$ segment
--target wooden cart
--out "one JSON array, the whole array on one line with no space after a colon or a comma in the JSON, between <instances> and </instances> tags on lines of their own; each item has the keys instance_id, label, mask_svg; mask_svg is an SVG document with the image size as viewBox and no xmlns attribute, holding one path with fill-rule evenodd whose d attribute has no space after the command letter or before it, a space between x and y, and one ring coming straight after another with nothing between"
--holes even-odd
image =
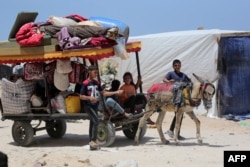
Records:
<instances>
[{"instance_id":1,"label":"wooden cart","mask_svg":"<svg viewBox=\"0 0 250 167\"><path fill-rule=\"evenodd\" d=\"M36 132L42 130L46 130L49 136L53 138L59 138L63 137L66 132L66 120L72 120L89 119L87 113L67 113L63 114L50 112L51 113L44 113L34 112L34 111L43 109L44 110L50 110L50 107L35 108L31 106L29 102L26 103L29 107L29 112L22 114L15 114L5 113L5 109L0 105L2 117L2 120L13 120L14 122L12 128L12 136L15 142L22 146L29 146L32 142ZM56 51L57 44L49 39L44 39L50 41L48 45L39 46L35 47L19 47L16 43L6 42L0 42L0 64L13 63L38 62L52 60L62 59L76 57L84 59L94 58L99 60L103 58L106 58L114 56L114 51L113 47L107 48L89 48L74 50ZM101 146L108 146L112 145L115 140L115 131L122 130L127 138L134 139L135 134L138 126L138 122L143 113L135 115L129 119L125 118L111 119L105 120L103 119L99 125L98 132L98 138ZM137 62L138 72L140 76L139 56L138 53L141 49L141 42L126 43L126 48L127 52L134 52ZM145 135L146 129L146 124L141 134L141 138ZM45 127L41 127L43 120L45 123ZM34 123L30 123L33 121L36 122L35 127ZM143 90L140 88L141 92ZM104 111L100 113L105 113Z\"/></svg>"}]
</instances>

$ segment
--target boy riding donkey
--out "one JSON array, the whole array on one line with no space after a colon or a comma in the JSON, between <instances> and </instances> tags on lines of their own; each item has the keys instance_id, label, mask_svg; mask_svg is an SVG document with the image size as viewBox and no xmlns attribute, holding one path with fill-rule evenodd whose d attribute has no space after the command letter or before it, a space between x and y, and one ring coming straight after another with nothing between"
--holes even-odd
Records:
<instances>
[{"instance_id":1,"label":"boy riding donkey","mask_svg":"<svg viewBox=\"0 0 250 167\"><path fill-rule=\"evenodd\" d=\"M171 71L166 74L163 80L163 82L168 83L174 83L173 85L174 97L173 102L177 109L176 109L178 112L178 108L183 106L185 105L185 101L183 95L183 90L185 87L192 86L192 83L189 77L184 73L180 71L181 67L181 61L177 59L176 58L173 62L173 67L174 71ZM172 139L174 136L174 131L176 120L176 112L175 115L172 121L170 128L167 132L164 133L168 134ZM178 139L181 140L185 140L185 138L180 135L180 131L179 130ZM182 116L180 126L181 126L183 115Z\"/></svg>"}]
</instances>

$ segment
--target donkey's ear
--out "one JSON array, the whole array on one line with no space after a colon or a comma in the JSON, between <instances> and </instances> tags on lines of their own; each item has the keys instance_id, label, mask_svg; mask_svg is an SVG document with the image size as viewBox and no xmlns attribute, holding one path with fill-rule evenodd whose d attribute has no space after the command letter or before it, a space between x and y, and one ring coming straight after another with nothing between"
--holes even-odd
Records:
<instances>
[{"instance_id":1,"label":"donkey's ear","mask_svg":"<svg viewBox=\"0 0 250 167\"><path fill-rule=\"evenodd\" d=\"M201 83L205 82L204 81L202 78L193 73L193 76Z\"/></svg>"}]
</instances>

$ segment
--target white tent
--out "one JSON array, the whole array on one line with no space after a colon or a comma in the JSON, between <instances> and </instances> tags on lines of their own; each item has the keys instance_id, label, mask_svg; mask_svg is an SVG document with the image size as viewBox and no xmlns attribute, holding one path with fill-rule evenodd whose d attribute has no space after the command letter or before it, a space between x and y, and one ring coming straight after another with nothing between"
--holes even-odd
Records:
<instances>
[{"instance_id":1,"label":"white tent","mask_svg":"<svg viewBox=\"0 0 250 167\"><path fill-rule=\"evenodd\" d=\"M198 30L184 31L170 32L155 34L146 35L140 36L130 37L129 41L142 41L142 49L139 53L140 64L141 74L143 82L143 91L146 92L149 87L155 83L162 82L163 78L167 72L173 70L172 65L172 61L175 59L179 59L182 63L182 67L181 71L185 72L192 80L194 82L196 82L192 74L192 72L206 79L210 80L214 79L217 75L217 62L218 50L219 46L218 43L220 38L222 34L235 33L240 31L223 30L214 29L210 30ZM130 58L128 61L124 61L120 60L118 72L119 76L118 77L122 82L122 76L124 72L128 71L132 72L135 81L137 76L136 61L134 58ZM216 102L214 96L213 103L213 108L209 110L207 116L216 118L218 116L216 108ZM194 111L199 114L204 114L206 112L202 105ZM130 57L135 56L131 54Z\"/></svg>"}]
</instances>

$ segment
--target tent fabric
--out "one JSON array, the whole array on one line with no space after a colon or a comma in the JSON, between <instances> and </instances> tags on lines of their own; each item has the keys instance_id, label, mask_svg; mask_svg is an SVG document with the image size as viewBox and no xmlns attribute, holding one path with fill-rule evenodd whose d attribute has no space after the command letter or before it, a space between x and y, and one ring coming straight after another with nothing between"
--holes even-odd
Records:
<instances>
[{"instance_id":1,"label":"tent fabric","mask_svg":"<svg viewBox=\"0 0 250 167\"><path fill-rule=\"evenodd\" d=\"M220 42L218 70L222 74L218 84L218 86L220 93L220 104L219 104L221 115L226 117L230 116L231 119L240 120L246 118L250 118L250 109L249 105L250 97L250 91L249 87L250 83L250 68L249 64L250 60L250 37L229 37L227 38L222 38Z\"/></svg>"},{"instance_id":2,"label":"tent fabric","mask_svg":"<svg viewBox=\"0 0 250 167\"><path fill-rule=\"evenodd\" d=\"M143 84L143 92L147 91L153 84L162 82L163 78L167 72L173 70L172 65L172 61L175 59L179 59L182 63L182 67L181 71L185 73L190 77L193 82L197 82L191 73L194 73L203 78L211 81L217 77L217 66L218 50L219 46L218 43L223 33L234 33L239 31L223 30L214 29L210 30L196 30L184 31L170 32L155 34L151 34L147 35L130 37L128 42L135 41L142 41L142 49L139 56L140 60L140 65L141 73ZM135 82L137 78L136 59L130 59L127 61L121 62L123 64L119 65L118 74L119 74L118 78L122 81L122 76L126 71L130 71L133 75ZM202 105L198 108L193 111L200 114L206 114L210 117L215 118L219 116L217 111L216 100L216 96L213 99L213 106L208 112L204 109ZM218 84L214 82L215 86Z\"/></svg>"}]
</instances>

